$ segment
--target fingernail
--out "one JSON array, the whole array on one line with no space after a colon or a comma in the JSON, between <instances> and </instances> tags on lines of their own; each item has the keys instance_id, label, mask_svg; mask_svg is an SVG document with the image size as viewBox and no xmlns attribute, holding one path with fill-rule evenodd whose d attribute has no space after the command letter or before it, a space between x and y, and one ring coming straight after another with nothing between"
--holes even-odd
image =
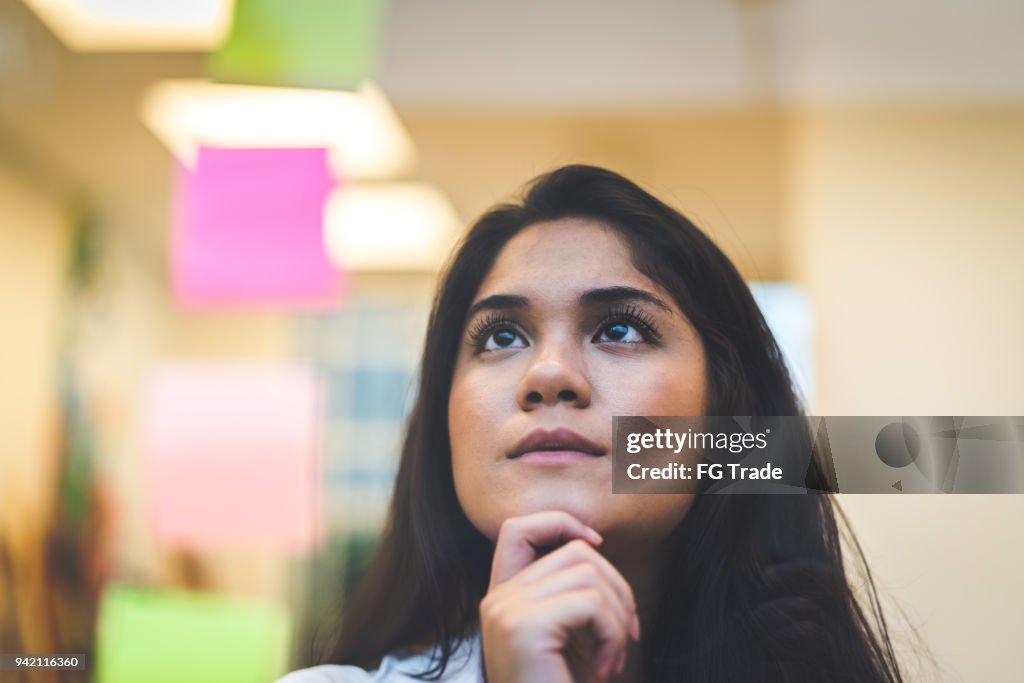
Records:
<instances>
[{"instance_id":1,"label":"fingernail","mask_svg":"<svg viewBox=\"0 0 1024 683\"><path fill-rule=\"evenodd\" d=\"M591 541L596 545L600 545L603 541L603 537L596 531L591 528L587 527L587 534Z\"/></svg>"},{"instance_id":2,"label":"fingernail","mask_svg":"<svg viewBox=\"0 0 1024 683\"><path fill-rule=\"evenodd\" d=\"M631 632L634 640L640 640L640 623L637 615L634 613L631 628Z\"/></svg>"}]
</instances>

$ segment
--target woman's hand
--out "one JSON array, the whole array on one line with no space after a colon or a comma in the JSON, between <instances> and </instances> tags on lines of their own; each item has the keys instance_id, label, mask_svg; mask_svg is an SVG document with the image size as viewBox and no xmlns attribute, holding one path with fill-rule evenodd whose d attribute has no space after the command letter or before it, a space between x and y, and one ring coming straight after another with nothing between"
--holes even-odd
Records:
<instances>
[{"instance_id":1,"label":"woman's hand","mask_svg":"<svg viewBox=\"0 0 1024 683\"><path fill-rule=\"evenodd\" d=\"M572 683L581 672L574 670L566 656L572 638L588 634L593 645L584 664L584 680L602 681L623 670L629 639L639 640L639 622L632 590L620 573L594 549L603 541L598 533L566 512L548 511L508 519L502 525L497 540L488 592L480 604L481 632L485 667L489 683ZM545 549L555 547L551 552L541 556Z\"/></svg>"}]
</instances>

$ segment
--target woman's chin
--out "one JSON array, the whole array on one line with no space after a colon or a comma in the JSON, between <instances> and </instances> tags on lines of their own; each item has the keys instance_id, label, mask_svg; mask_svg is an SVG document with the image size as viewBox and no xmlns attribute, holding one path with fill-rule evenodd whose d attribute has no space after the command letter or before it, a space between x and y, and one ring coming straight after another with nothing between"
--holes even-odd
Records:
<instances>
[{"instance_id":1,"label":"woman's chin","mask_svg":"<svg viewBox=\"0 0 1024 683\"><path fill-rule=\"evenodd\" d=\"M601 509L607 509L607 500L602 507L600 501L594 500L587 496L568 496L563 493L559 495L535 495L522 502L511 516L518 516L547 511L557 511L566 512L601 533Z\"/></svg>"}]
</instances>

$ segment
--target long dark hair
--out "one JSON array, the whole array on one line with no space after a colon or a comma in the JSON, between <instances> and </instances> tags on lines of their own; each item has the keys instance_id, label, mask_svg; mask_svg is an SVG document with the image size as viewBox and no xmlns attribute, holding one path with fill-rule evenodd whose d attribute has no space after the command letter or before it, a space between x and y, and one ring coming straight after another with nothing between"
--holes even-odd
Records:
<instances>
[{"instance_id":1,"label":"long dark hair","mask_svg":"<svg viewBox=\"0 0 1024 683\"><path fill-rule=\"evenodd\" d=\"M457 501L451 466L447 405L466 312L504 244L528 225L570 217L590 218L614 229L629 243L635 267L667 290L701 336L707 361L708 415L801 415L801 408L778 346L749 290L731 262L712 241L687 218L622 176L593 166L574 165L561 168L532 181L520 202L493 207L473 225L450 261L432 308L422 362L418 397L408 422L388 522L377 553L345 610L340 634L327 660L372 668L389 652L412 646L434 645L438 655L423 678L439 678L459 641L472 636L478 627L478 604L487 590L492 544L470 524ZM699 496L670 538L669 574L655 614L645 615L644 672L648 681L902 681L870 577L854 540L853 548L868 584L866 607L854 598L844 568L836 506L828 494ZM816 468L807 482L814 488L828 490L826 478Z\"/></svg>"}]
</instances>

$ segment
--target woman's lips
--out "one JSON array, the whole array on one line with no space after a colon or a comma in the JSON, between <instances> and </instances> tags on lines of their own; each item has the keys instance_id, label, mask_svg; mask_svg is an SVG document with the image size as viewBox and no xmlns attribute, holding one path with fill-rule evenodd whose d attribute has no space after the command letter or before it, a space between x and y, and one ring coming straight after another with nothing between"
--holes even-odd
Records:
<instances>
[{"instance_id":1,"label":"woman's lips","mask_svg":"<svg viewBox=\"0 0 1024 683\"><path fill-rule=\"evenodd\" d=\"M591 461L601 457L593 454L580 451L570 450L537 450L535 451L529 451L513 458L519 462L539 464L565 464L582 461Z\"/></svg>"},{"instance_id":2,"label":"woman's lips","mask_svg":"<svg viewBox=\"0 0 1024 683\"><path fill-rule=\"evenodd\" d=\"M508 457L529 462L561 463L593 458L605 455L605 449L567 428L562 427L552 430L536 429L518 442Z\"/></svg>"}]
</instances>

